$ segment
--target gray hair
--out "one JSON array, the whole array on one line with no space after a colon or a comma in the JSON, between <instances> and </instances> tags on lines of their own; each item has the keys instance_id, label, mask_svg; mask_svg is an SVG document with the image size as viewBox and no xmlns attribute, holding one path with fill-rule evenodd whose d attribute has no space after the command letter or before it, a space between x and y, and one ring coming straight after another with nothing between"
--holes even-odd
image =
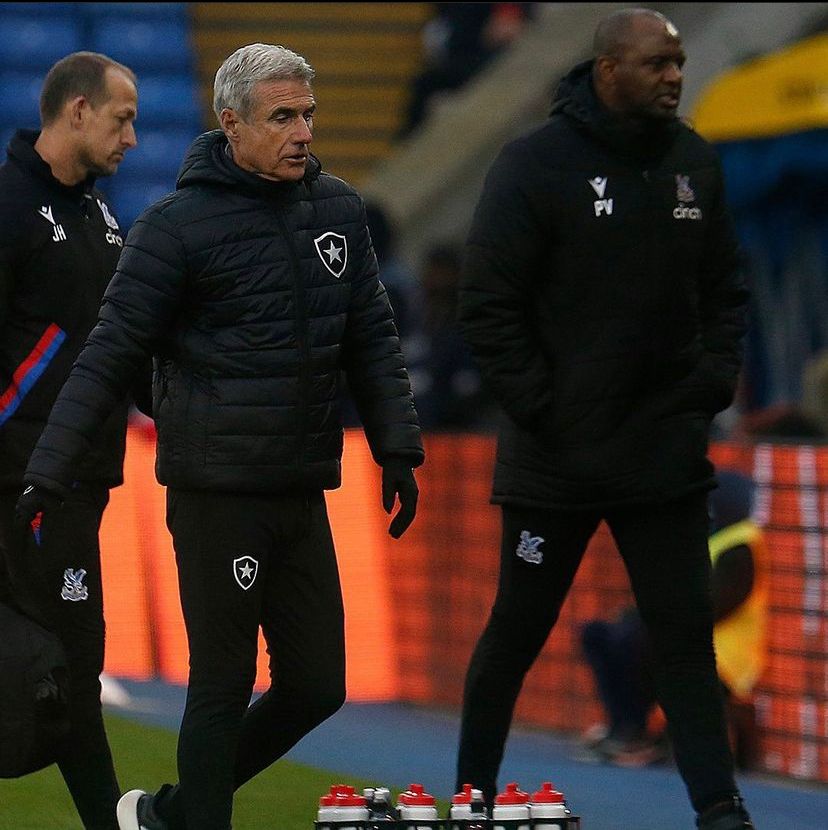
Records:
<instances>
[{"instance_id":1,"label":"gray hair","mask_svg":"<svg viewBox=\"0 0 828 830\"><path fill-rule=\"evenodd\" d=\"M252 89L260 81L283 80L295 80L310 84L315 75L313 68L303 57L283 46L257 43L239 48L222 63L215 76L213 109L218 118L224 108L234 109L242 118L247 118L252 110Z\"/></svg>"}]
</instances>

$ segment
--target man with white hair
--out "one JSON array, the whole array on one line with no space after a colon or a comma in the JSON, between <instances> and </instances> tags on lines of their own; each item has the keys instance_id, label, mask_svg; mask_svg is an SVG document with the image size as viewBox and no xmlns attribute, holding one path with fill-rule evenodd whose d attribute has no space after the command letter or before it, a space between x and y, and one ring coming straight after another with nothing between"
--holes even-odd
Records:
<instances>
[{"instance_id":1,"label":"man with white hair","mask_svg":"<svg viewBox=\"0 0 828 830\"><path fill-rule=\"evenodd\" d=\"M344 371L376 462L382 467L382 502L389 514L398 496L400 505L388 531L397 539L414 519L418 492L412 469L424 461L419 426L390 303L380 279L361 197L346 183L326 173L308 149L313 137L313 70L302 57L281 46L255 44L239 48L216 72L214 106L221 128L197 137L183 163L175 192L146 209L130 232L95 328L56 404L23 480L34 489L19 501L24 516L41 507L42 493L66 494L74 461L90 446L101 421L148 353L155 357L153 408L158 434L157 476L168 489L168 523L175 545L181 600L190 651L189 687L178 747L179 784L151 794L132 789L118 803L121 830L229 829L234 790L278 759L308 732L336 711L345 700L345 659L342 597L323 491L340 486L342 442L339 381ZM260 626L269 650L272 687L251 706Z\"/></svg>"}]
</instances>

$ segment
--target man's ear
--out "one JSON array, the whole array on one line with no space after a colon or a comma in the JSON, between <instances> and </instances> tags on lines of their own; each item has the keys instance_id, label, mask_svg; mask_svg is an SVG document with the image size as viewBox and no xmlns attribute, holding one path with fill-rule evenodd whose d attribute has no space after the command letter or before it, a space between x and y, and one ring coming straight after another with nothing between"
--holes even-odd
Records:
<instances>
[{"instance_id":1,"label":"man's ear","mask_svg":"<svg viewBox=\"0 0 828 830\"><path fill-rule=\"evenodd\" d=\"M222 129L227 136L229 140L233 141L238 139L238 124L240 120L235 110L228 108L224 108L219 115L219 121Z\"/></svg>"},{"instance_id":2,"label":"man's ear","mask_svg":"<svg viewBox=\"0 0 828 830\"><path fill-rule=\"evenodd\" d=\"M66 104L66 108L68 112L71 127L81 127L90 107L89 101L83 96L78 96Z\"/></svg>"},{"instance_id":3,"label":"man's ear","mask_svg":"<svg viewBox=\"0 0 828 830\"><path fill-rule=\"evenodd\" d=\"M595 72L602 83L607 84L612 84L614 80L615 69L617 65L616 59L608 55L602 55L595 59Z\"/></svg>"}]
</instances>

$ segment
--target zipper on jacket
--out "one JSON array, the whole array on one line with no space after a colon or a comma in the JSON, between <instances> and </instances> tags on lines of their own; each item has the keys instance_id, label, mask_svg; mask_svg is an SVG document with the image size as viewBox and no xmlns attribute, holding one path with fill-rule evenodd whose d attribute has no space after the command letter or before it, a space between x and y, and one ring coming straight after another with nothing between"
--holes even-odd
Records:
<instances>
[{"instance_id":1,"label":"zipper on jacket","mask_svg":"<svg viewBox=\"0 0 828 830\"><path fill-rule=\"evenodd\" d=\"M300 482L303 478L304 450L307 434L307 406L310 382L310 351L307 335L307 315L300 262L293 240L283 216L277 209L276 218L287 247L293 278L293 293L296 312L295 317L296 326L295 330L299 351L300 362L299 367L299 399L297 407L297 437L296 458Z\"/></svg>"},{"instance_id":2,"label":"zipper on jacket","mask_svg":"<svg viewBox=\"0 0 828 830\"><path fill-rule=\"evenodd\" d=\"M656 183L652 180L649 169L645 169L641 171L645 184L646 214L651 228L658 227L658 203ZM658 290L657 286L660 276L660 271L658 267L658 255L656 246L650 246L647 261L647 273L648 289L652 296L657 296ZM662 340L662 334L659 326L650 326L651 354L647 371L650 384L658 373L655 363L655 355L659 353Z\"/></svg>"}]
</instances>

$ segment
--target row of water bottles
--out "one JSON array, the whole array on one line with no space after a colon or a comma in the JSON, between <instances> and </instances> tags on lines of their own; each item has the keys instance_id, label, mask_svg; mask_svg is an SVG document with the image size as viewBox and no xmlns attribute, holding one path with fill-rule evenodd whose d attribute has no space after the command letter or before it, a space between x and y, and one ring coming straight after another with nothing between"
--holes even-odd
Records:
<instances>
[{"instance_id":1,"label":"row of water bottles","mask_svg":"<svg viewBox=\"0 0 828 830\"><path fill-rule=\"evenodd\" d=\"M423 784L412 783L406 791L400 793L394 805L389 789L382 787L368 787L359 795L351 785L335 784L319 800L319 807L315 826L316 830L430 830L580 830L580 818L571 812L562 793L547 781L533 794L522 791L516 782L511 782L497 795L490 816L481 791L467 784L452 797L448 818L440 818L435 797L424 790Z\"/></svg>"}]
</instances>

